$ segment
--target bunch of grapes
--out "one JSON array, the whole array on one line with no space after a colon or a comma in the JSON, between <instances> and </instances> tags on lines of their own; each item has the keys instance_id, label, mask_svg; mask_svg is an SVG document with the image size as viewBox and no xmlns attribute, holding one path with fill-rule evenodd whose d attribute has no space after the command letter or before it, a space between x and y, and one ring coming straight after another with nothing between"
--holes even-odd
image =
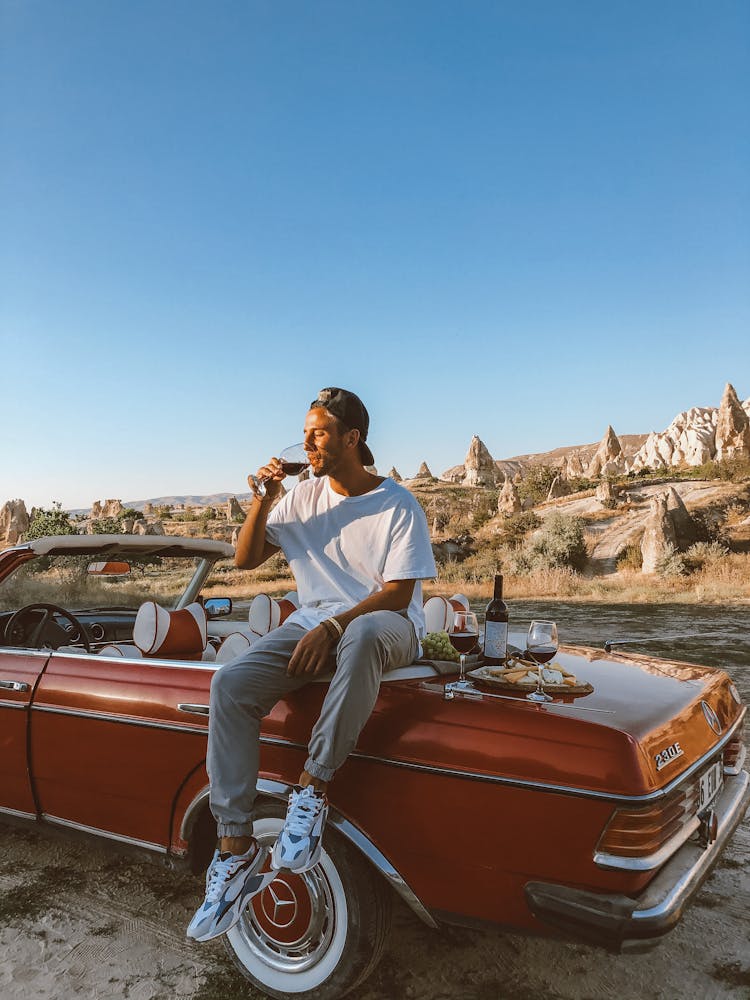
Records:
<instances>
[{"instance_id":1,"label":"bunch of grapes","mask_svg":"<svg viewBox=\"0 0 750 1000\"><path fill-rule=\"evenodd\" d=\"M446 631L429 633L425 638L421 640L424 655L425 659L444 660L458 662L459 655L450 642L449 636Z\"/></svg>"}]
</instances>

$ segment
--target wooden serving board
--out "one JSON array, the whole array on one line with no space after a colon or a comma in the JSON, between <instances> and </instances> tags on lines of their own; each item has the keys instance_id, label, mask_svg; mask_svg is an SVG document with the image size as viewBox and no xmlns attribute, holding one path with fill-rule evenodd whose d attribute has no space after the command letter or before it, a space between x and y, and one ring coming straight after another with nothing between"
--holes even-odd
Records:
<instances>
[{"instance_id":1,"label":"wooden serving board","mask_svg":"<svg viewBox=\"0 0 750 1000\"><path fill-rule=\"evenodd\" d=\"M500 688L507 691L513 691L517 693L528 693L536 689L536 685L528 684L521 684L503 679L501 669L496 667L488 667L482 666L468 671L468 675L475 681L496 688ZM594 689L590 683L584 682L575 685L542 683L544 692L549 694L570 695L582 695L592 693Z\"/></svg>"},{"instance_id":2,"label":"wooden serving board","mask_svg":"<svg viewBox=\"0 0 750 1000\"><path fill-rule=\"evenodd\" d=\"M427 664L431 666L441 675L459 674L460 668L458 661L438 660L423 658L416 661L419 664ZM465 664L467 673L481 664L483 658L478 654L466 654Z\"/></svg>"}]
</instances>

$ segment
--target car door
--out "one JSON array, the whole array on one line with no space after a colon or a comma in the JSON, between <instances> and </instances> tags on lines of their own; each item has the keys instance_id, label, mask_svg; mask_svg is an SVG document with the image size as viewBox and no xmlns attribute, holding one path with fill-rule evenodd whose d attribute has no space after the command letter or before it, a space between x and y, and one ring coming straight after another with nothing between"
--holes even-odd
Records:
<instances>
[{"instance_id":1,"label":"car door","mask_svg":"<svg viewBox=\"0 0 750 1000\"><path fill-rule=\"evenodd\" d=\"M0 651L0 812L27 818L35 818L36 810L29 773L27 754L28 729L30 716L29 708L36 683L49 657L49 651L37 651L2 647Z\"/></svg>"},{"instance_id":2,"label":"car door","mask_svg":"<svg viewBox=\"0 0 750 1000\"><path fill-rule=\"evenodd\" d=\"M208 702L212 665L208 663L183 664L161 660L122 659L67 652L55 652L40 683L32 706L31 751L35 784L41 812L46 820L87 830L161 851L168 849L173 804L182 784L198 768L204 767L208 717L194 712Z\"/></svg>"}]
</instances>

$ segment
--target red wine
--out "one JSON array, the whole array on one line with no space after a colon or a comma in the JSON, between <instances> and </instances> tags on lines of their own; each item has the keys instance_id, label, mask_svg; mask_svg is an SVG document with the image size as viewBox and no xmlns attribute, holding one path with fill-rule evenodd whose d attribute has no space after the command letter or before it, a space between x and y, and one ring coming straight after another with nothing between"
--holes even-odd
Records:
<instances>
[{"instance_id":1,"label":"red wine","mask_svg":"<svg viewBox=\"0 0 750 1000\"><path fill-rule=\"evenodd\" d=\"M507 657L508 609L502 598L503 582L503 575L495 575L493 600L487 605L485 616L484 664L496 666L503 664Z\"/></svg>"},{"instance_id":2,"label":"red wine","mask_svg":"<svg viewBox=\"0 0 750 1000\"><path fill-rule=\"evenodd\" d=\"M557 652L557 647L553 645L539 645L527 649L528 656L536 663L544 664L552 660Z\"/></svg>"},{"instance_id":3,"label":"red wine","mask_svg":"<svg viewBox=\"0 0 750 1000\"><path fill-rule=\"evenodd\" d=\"M296 476L303 472L309 466L309 462L290 462L282 461L281 463L282 471L288 476Z\"/></svg>"},{"instance_id":4,"label":"red wine","mask_svg":"<svg viewBox=\"0 0 750 1000\"><path fill-rule=\"evenodd\" d=\"M460 632L456 633L449 633L449 638L451 643L458 653L468 653L473 649L476 644L478 637L477 633Z\"/></svg>"}]
</instances>

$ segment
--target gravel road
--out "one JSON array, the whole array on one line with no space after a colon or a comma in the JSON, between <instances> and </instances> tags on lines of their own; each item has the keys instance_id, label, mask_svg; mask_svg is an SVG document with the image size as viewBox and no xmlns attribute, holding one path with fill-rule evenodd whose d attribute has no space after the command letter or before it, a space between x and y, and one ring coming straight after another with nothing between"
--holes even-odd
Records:
<instances>
[{"instance_id":1,"label":"gravel road","mask_svg":"<svg viewBox=\"0 0 750 1000\"><path fill-rule=\"evenodd\" d=\"M200 878L171 873L152 862L123 856L102 842L83 841L55 831L0 825L0 1000L70 1000L84 997L88 1000L261 1000L229 966L220 942L198 945L187 941L183 931L202 894ZM426 928L399 904L384 958L368 982L352 995L353 1000L506 1000L582 1000L598 998L625 1000L748 1000L750 996L750 820L748 816L681 925L654 953L616 958L589 947L499 933L448 929L437 933Z\"/></svg>"}]
</instances>

